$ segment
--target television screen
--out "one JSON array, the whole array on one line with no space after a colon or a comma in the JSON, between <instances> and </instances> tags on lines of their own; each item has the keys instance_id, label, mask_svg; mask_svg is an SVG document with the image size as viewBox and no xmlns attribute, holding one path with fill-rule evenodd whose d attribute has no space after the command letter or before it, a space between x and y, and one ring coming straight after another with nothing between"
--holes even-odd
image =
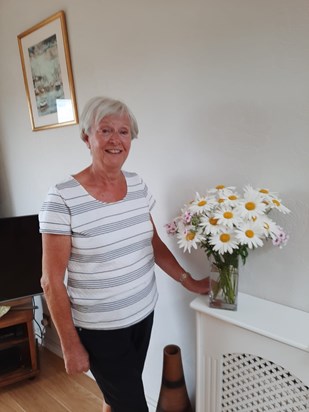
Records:
<instances>
[{"instance_id":1,"label":"television screen","mask_svg":"<svg viewBox=\"0 0 309 412\"><path fill-rule=\"evenodd\" d=\"M38 215L23 216L0 218L0 253L1 257L0 266L0 302L37 295L43 293L40 283L42 268L42 244L41 235L39 229Z\"/></svg>"}]
</instances>

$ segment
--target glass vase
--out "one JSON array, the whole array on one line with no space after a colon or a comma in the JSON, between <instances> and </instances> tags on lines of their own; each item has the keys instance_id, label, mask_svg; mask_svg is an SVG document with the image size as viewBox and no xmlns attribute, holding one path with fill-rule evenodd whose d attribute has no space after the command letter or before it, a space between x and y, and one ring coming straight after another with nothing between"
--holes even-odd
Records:
<instances>
[{"instance_id":1,"label":"glass vase","mask_svg":"<svg viewBox=\"0 0 309 412\"><path fill-rule=\"evenodd\" d=\"M210 282L209 305L210 307L222 309L232 310L237 311L238 285L239 275L238 264L238 260L232 264L225 264L216 265L216 263L213 263L210 275Z\"/></svg>"}]
</instances>

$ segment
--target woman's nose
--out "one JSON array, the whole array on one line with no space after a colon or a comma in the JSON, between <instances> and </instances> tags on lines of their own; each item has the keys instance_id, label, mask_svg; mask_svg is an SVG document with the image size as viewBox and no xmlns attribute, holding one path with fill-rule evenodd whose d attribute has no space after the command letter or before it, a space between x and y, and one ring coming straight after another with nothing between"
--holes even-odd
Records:
<instances>
[{"instance_id":1,"label":"woman's nose","mask_svg":"<svg viewBox=\"0 0 309 412\"><path fill-rule=\"evenodd\" d=\"M120 136L119 132L118 132L114 130L111 133L109 140L112 141L119 141L121 139Z\"/></svg>"}]
</instances>

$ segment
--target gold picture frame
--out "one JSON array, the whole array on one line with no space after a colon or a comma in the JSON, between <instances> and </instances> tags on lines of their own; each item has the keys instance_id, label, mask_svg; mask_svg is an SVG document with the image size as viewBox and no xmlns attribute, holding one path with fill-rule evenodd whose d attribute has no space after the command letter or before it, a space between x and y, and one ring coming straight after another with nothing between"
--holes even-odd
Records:
<instances>
[{"instance_id":1,"label":"gold picture frame","mask_svg":"<svg viewBox=\"0 0 309 412\"><path fill-rule=\"evenodd\" d=\"M74 85L67 33L65 14L62 10L53 15L20 34L17 36L24 80L31 123L33 131L43 130L53 128L76 124L78 123L78 117Z\"/></svg>"}]
</instances>

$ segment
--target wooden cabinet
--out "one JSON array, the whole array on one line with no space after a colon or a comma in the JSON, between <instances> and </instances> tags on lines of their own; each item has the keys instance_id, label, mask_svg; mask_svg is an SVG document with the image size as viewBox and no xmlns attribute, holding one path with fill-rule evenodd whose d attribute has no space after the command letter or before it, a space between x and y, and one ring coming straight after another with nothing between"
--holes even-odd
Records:
<instances>
[{"instance_id":1,"label":"wooden cabinet","mask_svg":"<svg viewBox=\"0 0 309 412\"><path fill-rule=\"evenodd\" d=\"M0 318L0 387L26 379L33 377L39 373L37 351L33 325L33 311L31 308L31 299L25 299L7 303L12 307L9 312Z\"/></svg>"}]
</instances>

